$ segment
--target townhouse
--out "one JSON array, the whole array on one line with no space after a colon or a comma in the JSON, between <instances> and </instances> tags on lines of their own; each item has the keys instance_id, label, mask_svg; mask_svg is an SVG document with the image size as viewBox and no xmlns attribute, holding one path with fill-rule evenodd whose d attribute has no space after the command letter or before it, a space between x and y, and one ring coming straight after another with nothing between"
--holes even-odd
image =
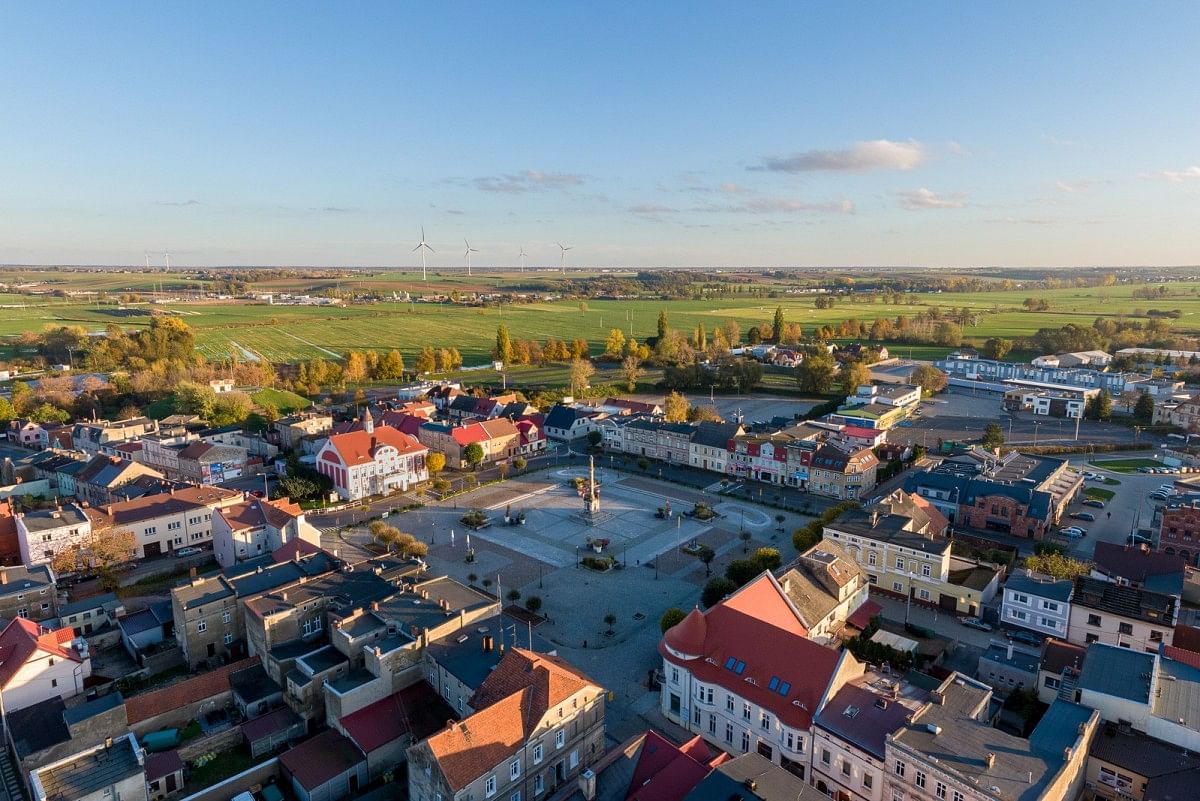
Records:
<instances>
[{"instance_id":1,"label":"townhouse","mask_svg":"<svg viewBox=\"0 0 1200 801\"><path fill-rule=\"evenodd\" d=\"M213 547L218 564L224 567L272 553L293 542L307 543L313 550L320 549L320 531L306 521L304 511L286 498L264 501L249 495L239 503L216 509L211 521Z\"/></svg>"},{"instance_id":2,"label":"townhouse","mask_svg":"<svg viewBox=\"0 0 1200 801\"><path fill-rule=\"evenodd\" d=\"M808 632L808 637L822 644L836 645L847 621L865 616L867 620L881 608L869 600L869 585L867 575L839 545L830 540L822 540L801 554L792 562L778 572L778 582Z\"/></svg>"},{"instance_id":3,"label":"townhouse","mask_svg":"<svg viewBox=\"0 0 1200 801\"><path fill-rule=\"evenodd\" d=\"M1156 549L1165 554L1181 557L1188 565L1195 566L1200 555L1200 498L1193 497L1171 498L1161 509L1161 521Z\"/></svg>"},{"instance_id":4,"label":"townhouse","mask_svg":"<svg viewBox=\"0 0 1200 801\"><path fill-rule=\"evenodd\" d=\"M93 531L131 531L135 537L136 558L153 557L170 553L180 548L206 545L212 538L212 518L215 511L238 504L243 498L242 493L221 487L189 486L177 489L173 485L167 491L119 502L90 507L85 511Z\"/></svg>"},{"instance_id":5,"label":"townhouse","mask_svg":"<svg viewBox=\"0 0 1200 801\"><path fill-rule=\"evenodd\" d=\"M745 433L743 425L737 422L722 422L704 421L697 424L689 443L689 462L692 466L720 474L726 474L733 442Z\"/></svg>"},{"instance_id":6,"label":"townhouse","mask_svg":"<svg viewBox=\"0 0 1200 801\"><path fill-rule=\"evenodd\" d=\"M231 445L214 444L198 440L179 449L175 473L167 472L168 476L201 485L214 485L234 480L242 476L247 470L248 457L246 449Z\"/></svg>"},{"instance_id":7,"label":"townhouse","mask_svg":"<svg viewBox=\"0 0 1200 801\"><path fill-rule=\"evenodd\" d=\"M873 590L958 614L974 616L998 593L1001 570L993 565L952 555L951 542L946 535L948 523L943 515L922 497L898 490L867 509L851 511L824 527L824 537L834 541L865 570Z\"/></svg>"},{"instance_id":8,"label":"townhouse","mask_svg":"<svg viewBox=\"0 0 1200 801\"><path fill-rule=\"evenodd\" d=\"M811 457L808 479L804 487L812 493L844 500L853 500L861 498L875 486L879 460L869 448L844 448L834 444L826 443L817 448Z\"/></svg>"},{"instance_id":9,"label":"townhouse","mask_svg":"<svg viewBox=\"0 0 1200 801\"><path fill-rule=\"evenodd\" d=\"M67 627L51 629L19 616L11 620L0 634L0 706L4 714L28 707L51 698L67 699L82 694L92 669L88 646L85 640L76 637L74 629Z\"/></svg>"},{"instance_id":10,"label":"townhouse","mask_svg":"<svg viewBox=\"0 0 1200 801\"><path fill-rule=\"evenodd\" d=\"M90 456L101 454L116 455L116 446L158 431L158 421L144 416L115 421L104 420L76 422L72 431L72 441L75 448Z\"/></svg>"},{"instance_id":11,"label":"townhouse","mask_svg":"<svg viewBox=\"0 0 1200 801\"><path fill-rule=\"evenodd\" d=\"M10 620L17 617L40 621L56 619L59 613L59 603L57 589L57 578L51 566L46 563L31 567L21 566L0 567L0 620Z\"/></svg>"},{"instance_id":12,"label":"townhouse","mask_svg":"<svg viewBox=\"0 0 1200 801\"><path fill-rule=\"evenodd\" d=\"M779 582L767 572L703 613L696 609L665 633L658 646L665 678L661 695L661 712L671 721L731 754L755 752L803 779L807 777L812 719L848 680L863 674L865 668L847 651L838 651L808 638L809 629Z\"/></svg>"},{"instance_id":13,"label":"townhouse","mask_svg":"<svg viewBox=\"0 0 1200 801\"><path fill-rule=\"evenodd\" d=\"M1070 603L1075 584L1069 579L1055 579L1026 571L1010 576L1004 585L1000 619L1003 624L1024 628L1053 637L1064 638L1067 634L1070 615Z\"/></svg>"},{"instance_id":14,"label":"townhouse","mask_svg":"<svg viewBox=\"0 0 1200 801\"><path fill-rule=\"evenodd\" d=\"M120 456L100 454L93 457L79 469L69 464L74 497L81 501L85 501L93 505L109 503L123 499L123 489L141 479L164 479L164 474L148 466Z\"/></svg>"},{"instance_id":15,"label":"townhouse","mask_svg":"<svg viewBox=\"0 0 1200 801\"><path fill-rule=\"evenodd\" d=\"M333 423L332 417L328 414L315 412L303 412L283 417L273 423L272 428L277 436L279 445L282 450L295 450L300 448L302 441L308 438L321 436L328 433L332 429Z\"/></svg>"},{"instance_id":16,"label":"townhouse","mask_svg":"<svg viewBox=\"0 0 1200 801\"><path fill-rule=\"evenodd\" d=\"M1070 609L1067 639L1073 643L1084 645L1099 643L1152 652L1157 651L1163 643L1169 640L1178 614L1179 599L1175 596L1122 585L1089 576L1078 576L1075 580L1073 596Z\"/></svg>"},{"instance_id":17,"label":"townhouse","mask_svg":"<svg viewBox=\"0 0 1200 801\"><path fill-rule=\"evenodd\" d=\"M1027 740L992 727L990 686L953 672L930 695L930 701L908 719L898 732L888 735L885 742L886 782L885 799L916 801L1057 801L1077 798L1084 787L1088 751L1099 724L1100 714L1086 706L1061 700L1054 701Z\"/></svg>"},{"instance_id":18,"label":"townhouse","mask_svg":"<svg viewBox=\"0 0 1200 801\"><path fill-rule=\"evenodd\" d=\"M574 780L604 755L605 690L563 660L518 648L509 651L471 698L472 714L408 749L409 797L415 801L483 799L495 798L517 801L550 796Z\"/></svg>"},{"instance_id":19,"label":"townhouse","mask_svg":"<svg viewBox=\"0 0 1200 801\"><path fill-rule=\"evenodd\" d=\"M21 561L30 567L52 563L59 554L86 546L92 532L92 524L86 510L76 503L49 509L20 513L15 515Z\"/></svg>"},{"instance_id":20,"label":"townhouse","mask_svg":"<svg viewBox=\"0 0 1200 801\"><path fill-rule=\"evenodd\" d=\"M1038 668L1037 689L1039 701L1048 705L1058 698L1070 701L1076 700L1074 691L1087 654L1087 647L1052 638L1044 642Z\"/></svg>"},{"instance_id":21,"label":"townhouse","mask_svg":"<svg viewBox=\"0 0 1200 801\"><path fill-rule=\"evenodd\" d=\"M548 439L565 442L571 442L587 436L590 432L597 429L597 423L604 415L593 411L577 408L560 403L555 405L546 416L544 424L545 432Z\"/></svg>"},{"instance_id":22,"label":"townhouse","mask_svg":"<svg viewBox=\"0 0 1200 801\"><path fill-rule=\"evenodd\" d=\"M518 402L515 393L483 398L466 395L460 395L454 398L446 409L447 417L453 423L464 423L491 419L501 416L508 404Z\"/></svg>"},{"instance_id":23,"label":"townhouse","mask_svg":"<svg viewBox=\"0 0 1200 801\"><path fill-rule=\"evenodd\" d=\"M336 491L343 500L357 500L368 496L408 490L409 486L429 480L426 458L429 449L412 437L387 426L376 429L369 415L364 422L363 430L334 435L328 438L317 455L317 469L331 480Z\"/></svg>"}]
</instances>

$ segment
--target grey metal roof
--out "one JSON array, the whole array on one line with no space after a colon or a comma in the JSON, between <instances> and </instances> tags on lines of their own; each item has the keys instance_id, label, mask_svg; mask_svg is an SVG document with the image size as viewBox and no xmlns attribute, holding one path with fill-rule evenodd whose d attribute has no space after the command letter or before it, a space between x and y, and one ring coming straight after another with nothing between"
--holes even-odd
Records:
<instances>
[{"instance_id":1,"label":"grey metal roof","mask_svg":"<svg viewBox=\"0 0 1200 801\"><path fill-rule=\"evenodd\" d=\"M29 567L22 565L0 568L5 580L0 586L0 596L23 594L31 590L37 590L41 588L48 588L54 585L50 569L47 565Z\"/></svg>"},{"instance_id":2,"label":"grey metal roof","mask_svg":"<svg viewBox=\"0 0 1200 801\"><path fill-rule=\"evenodd\" d=\"M74 725L82 721L108 711L124 704L124 699L120 691L114 691L81 705L66 709L63 713L63 719L69 725Z\"/></svg>"},{"instance_id":3,"label":"grey metal roof","mask_svg":"<svg viewBox=\"0 0 1200 801\"><path fill-rule=\"evenodd\" d=\"M86 611L89 611L104 607L110 604L119 602L117 596L112 593L107 593L102 595L76 600L60 607L60 618Z\"/></svg>"},{"instance_id":4,"label":"grey metal roof","mask_svg":"<svg viewBox=\"0 0 1200 801\"><path fill-rule=\"evenodd\" d=\"M1069 579L1046 581L1018 573L1009 577L1004 586L1006 590L1025 593L1036 597L1063 602L1070 601L1075 584Z\"/></svg>"},{"instance_id":5,"label":"grey metal roof","mask_svg":"<svg viewBox=\"0 0 1200 801\"><path fill-rule=\"evenodd\" d=\"M64 703L60 697L56 696L24 708L10 711L6 715L8 728L19 757L22 759L56 745L69 741L72 737L64 718Z\"/></svg>"},{"instance_id":6,"label":"grey metal roof","mask_svg":"<svg viewBox=\"0 0 1200 801\"><path fill-rule=\"evenodd\" d=\"M763 801L817 801L828 797L798 777L757 753L751 752L737 757L721 765L709 774L684 797L684 801L729 801L733 799L759 799Z\"/></svg>"},{"instance_id":7,"label":"grey metal roof","mask_svg":"<svg viewBox=\"0 0 1200 801\"><path fill-rule=\"evenodd\" d=\"M282 692L281 688L267 673L264 667L259 663L229 675L229 681L232 692L244 703L251 704L268 698Z\"/></svg>"},{"instance_id":8,"label":"grey metal roof","mask_svg":"<svg viewBox=\"0 0 1200 801\"><path fill-rule=\"evenodd\" d=\"M1150 697L1150 675L1154 672L1155 655L1126 648L1093 642L1089 647L1083 669L1077 682L1077 687L1082 690L1088 690L1148 705Z\"/></svg>"},{"instance_id":9,"label":"grey metal roof","mask_svg":"<svg viewBox=\"0 0 1200 801\"><path fill-rule=\"evenodd\" d=\"M1194 729L1200 729L1200 670L1184 663L1168 659L1160 659L1158 672L1156 678L1157 696L1153 703L1153 714L1157 717Z\"/></svg>"},{"instance_id":10,"label":"grey metal roof","mask_svg":"<svg viewBox=\"0 0 1200 801\"><path fill-rule=\"evenodd\" d=\"M89 519L82 509L72 503L57 510L44 510L25 513L21 521L27 530L34 532L60 528L88 523Z\"/></svg>"},{"instance_id":11,"label":"grey metal roof","mask_svg":"<svg viewBox=\"0 0 1200 801\"><path fill-rule=\"evenodd\" d=\"M1115 722L1102 725L1094 738L1089 752L1091 756L1149 778L1185 771L1200 771L1200 755L1193 754L1183 749L1133 730L1122 730Z\"/></svg>"},{"instance_id":12,"label":"grey metal roof","mask_svg":"<svg viewBox=\"0 0 1200 801\"><path fill-rule=\"evenodd\" d=\"M81 754L51 767L38 770L37 775L46 794L46 801L74 801L132 776L144 773L129 735L113 741L111 747L102 746Z\"/></svg>"}]
</instances>

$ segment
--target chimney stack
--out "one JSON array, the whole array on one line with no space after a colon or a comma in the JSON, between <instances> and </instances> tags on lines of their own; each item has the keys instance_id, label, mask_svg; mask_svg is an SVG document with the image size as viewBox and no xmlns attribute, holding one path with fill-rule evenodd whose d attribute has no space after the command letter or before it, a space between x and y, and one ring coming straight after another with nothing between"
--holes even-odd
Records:
<instances>
[{"instance_id":1,"label":"chimney stack","mask_svg":"<svg viewBox=\"0 0 1200 801\"><path fill-rule=\"evenodd\" d=\"M0 571L0 585L5 585L9 582L8 574L6 569Z\"/></svg>"},{"instance_id":2,"label":"chimney stack","mask_svg":"<svg viewBox=\"0 0 1200 801\"><path fill-rule=\"evenodd\" d=\"M374 612L378 612L380 608L380 605L378 601L373 601L371 605L371 610Z\"/></svg>"},{"instance_id":3,"label":"chimney stack","mask_svg":"<svg viewBox=\"0 0 1200 801\"><path fill-rule=\"evenodd\" d=\"M197 568L193 566L190 568L189 573L190 578L195 579L198 573Z\"/></svg>"},{"instance_id":4,"label":"chimney stack","mask_svg":"<svg viewBox=\"0 0 1200 801\"><path fill-rule=\"evenodd\" d=\"M987 768L990 769L994 767L996 756L994 752L988 752L986 755L985 760Z\"/></svg>"}]
</instances>

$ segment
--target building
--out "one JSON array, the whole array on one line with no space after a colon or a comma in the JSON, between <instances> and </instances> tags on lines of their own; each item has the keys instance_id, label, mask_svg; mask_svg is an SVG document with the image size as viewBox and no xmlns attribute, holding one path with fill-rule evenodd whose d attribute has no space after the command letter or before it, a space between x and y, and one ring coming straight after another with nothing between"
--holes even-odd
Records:
<instances>
[{"instance_id":1,"label":"building","mask_svg":"<svg viewBox=\"0 0 1200 801\"><path fill-rule=\"evenodd\" d=\"M1093 740L1088 760L1086 786L1099 801L1167 801L1192 797L1200 784L1200 756L1183 747L1149 737L1128 727L1112 722L1103 724Z\"/></svg>"},{"instance_id":2,"label":"building","mask_svg":"<svg viewBox=\"0 0 1200 801\"><path fill-rule=\"evenodd\" d=\"M879 612L879 606L869 601L869 585L866 573L838 544L830 540L822 540L797 557L794 561L779 572L778 581L808 631L808 637L824 644L836 644L847 621L861 608L868 604L867 614Z\"/></svg>"},{"instance_id":3,"label":"building","mask_svg":"<svg viewBox=\"0 0 1200 801\"><path fill-rule=\"evenodd\" d=\"M910 718L902 729L886 738L887 790L883 798L916 801L1058 801L1077 798L1083 787L1088 750L1099 724L1099 713L1080 705L1056 699L1027 740L991 726L991 688L954 672L931 694L931 701Z\"/></svg>"},{"instance_id":4,"label":"building","mask_svg":"<svg viewBox=\"0 0 1200 801\"><path fill-rule=\"evenodd\" d=\"M551 794L574 780L604 755L604 690L564 661L521 649L512 649L503 657L469 702L474 712L408 749L409 798L463 801L469 798L535 799Z\"/></svg>"},{"instance_id":5,"label":"building","mask_svg":"<svg viewBox=\"0 0 1200 801\"><path fill-rule=\"evenodd\" d=\"M9 421L7 429L7 441L28 449L40 449L43 435L43 428L41 424L27 419L14 419Z\"/></svg>"},{"instance_id":6,"label":"building","mask_svg":"<svg viewBox=\"0 0 1200 801\"><path fill-rule=\"evenodd\" d=\"M1067 640L1082 645L1100 643L1153 652L1168 640L1176 621L1178 602L1177 597L1122 585L1089 576L1076 577L1070 612Z\"/></svg>"},{"instance_id":7,"label":"building","mask_svg":"<svg viewBox=\"0 0 1200 801\"><path fill-rule=\"evenodd\" d=\"M910 410L921 401L921 388L915 385L903 384L889 384L883 385L869 384L858 387L854 395L847 396L846 401L847 406L864 406L870 404L878 404Z\"/></svg>"},{"instance_id":8,"label":"building","mask_svg":"<svg viewBox=\"0 0 1200 801\"><path fill-rule=\"evenodd\" d=\"M272 501L248 496L239 503L216 509L211 522L213 547L218 564L228 567L238 562L257 558L273 552L292 542L301 541L320 549L320 531L306 521L304 512L298 505L283 497Z\"/></svg>"},{"instance_id":9,"label":"building","mask_svg":"<svg viewBox=\"0 0 1200 801\"><path fill-rule=\"evenodd\" d=\"M1000 569L992 565L954 556L946 533L949 527L946 519L927 499L901 491L896 492L866 509L848 512L824 528L824 537L837 543L866 572L872 590L962 615L977 616L998 592Z\"/></svg>"},{"instance_id":10,"label":"building","mask_svg":"<svg viewBox=\"0 0 1200 801\"><path fill-rule=\"evenodd\" d=\"M174 796L183 790L185 766L177 751L172 749L164 752L146 754L143 762L149 801L161 801Z\"/></svg>"},{"instance_id":11,"label":"building","mask_svg":"<svg viewBox=\"0 0 1200 801\"><path fill-rule=\"evenodd\" d=\"M591 431L596 430L596 425L601 415L589 410L579 409L559 403L555 405L546 416L544 426L546 437L552 440L570 442L587 436Z\"/></svg>"},{"instance_id":12,"label":"building","mask_svg":"<svg viewBox=\"0 0 1200 801\"><path fill-rule=\"evenodd\" d=\"M1106 390L1115 397L1132 388L1147 377L1134 373L1109 372L1086 368L1047 367L979 358L977 354L962 351L949 354L946 358L934 362L934 366L946 373L952 381L986 382L995 385L1009 379L1015 379L1074 387L1100 389Z\"/></svg>"},{"instance_id":13,"label":"building","mask_svg":"<svg viewBox=\"0 0 1200 801\"><path fill-rule=\"evenodd\" d=\"M324 413L308 412L303 412L281 418L273 423L272 427L278 438L280 448L284 450L294 450L299 448L302 440L327 434L331 431L333 424L332 416Z\"/></svg>"},{"instance_id":14,"label":"building","mask_svg":"<svg viewBox=\"0 0 1200 801\"><path fill-rule=\"evenodd\" d=\"M1024 628L1061 639L1067 635L1070 612L1070 603L1075 584L1069 579L1057 580L1044 576L1026 573L1016 573L1009 577L1004 586L1000 617L1002 624Z\"/></svg>"},{"instance_id":15,"label":"building","mask_svg":"<svg viewBox=\"0 0 1200 801\"><path fill-rule=\"evenodd\" d=\"M887 430L894 427L908 416L908 408L876 402L849 404L841 407L835 412L829 415L828 419L835 424L874 429Z\"/></svg>"},{"instance_id":16,"label":"building","mask_svg":"<svg viewBox=\"0 0 1200 801\"><path fill-rule=\"evenodd\" d=\"M72 705L69 709L61 698L53 697L5 715L4 735L16 760L16 771L28 792L30 772L102 743L115 734L126 731L128 727L123 698L119 692L113 691L94 700ZM12 784L6 783L10 798L19 798Z\"/></svg>"},{"instance_id":17,"label":"building","mask_svg":"<svg viewBox=\"0 0 1200 801\"><path fill-rule=\"evenodd\" d=\"M24 565L31 566L49 564L59 554L77 547L82 548L87 544L92 532L92 525L85 509L75 503L64 506L18 514L16 520L20 553Z\"/></svg>"},{"instance_id":18,"label":"building","mask_svg":"<svg viewBox=\"0 0 1200 801\"><path fill-rule=\"evenodd\" d=\"M114 455L116 446L122 443L127 442L158 431L158 424L155 419L144 417L137 417L116 421L101 420L90 422L76 422L72 432L72 440L75 448L90 456L101 454Z\"/></svg>"},{"instance_id":19,"label":"building","mask_svg":"<svg viewBox=\"0 0 1200 801\"><path fill-rule=\"evenodd\" d=\"M207 545L212 539L212 516L216 510L237 504L243 495L233 490L208 486L189 486L181 489L170 488L167 492L143 496L125 501L97 506L84 510L94 532L115 531L129 531L134 534L136 558L152 557L170 553L181 548Z\"/></svg>"},{"instance_id":20,"label":"building","mask_svg":"<svg viewBox=\"0 0 1200 801\"><path fill-rule=\"evenodd\" d=\"M485 465L509 460L519 453L521 444L519 431L512 421L502 418L485 419L452 428L449 435L454 444L446 448L447 466L460 469L472 466L465 457L465 451L472 444L479 444L483 452L483 458L479 464Z\"/></svg>"},{"instance_id":21,"label":"building","mask_svg":"<svg viewBox=\"0 0 1200 801\"><path fill-rule=\"evenodd\" d=\"M1087 648L1058 639L1047 639L1043 645L1038 671L1038 698L1042 703L1049 704L1056 698L1071 701L1075 700L1075 687L1087 653Z\"/></svg>"},{"instance_id":22,"label":"building","mask_svg":"<svg viewBox=\"0 0 1200 801\"><path fill-rule=\"evenodd\" d=\"M733 441L745 433L744 427L738 422L719 422L706 421L698 423L689 443L689 461L692 466L724 475L727 471L728 461Z\"/></svg>"},{"instance_id":23,"label":"building","mask_svg":"<svg viewBox=\"0 0 1200 801\"><path fill-rule=\"evenodd\" d=\"M1140 589L1144 589L1168 595L1180 596L1183 590L1186 566L1183 556L1154 551L1144 544L1132 546L1117 543L1097 542L1094 551L1091 572L1093 577Z\"/></svg>"},{"instance_id":24,"label":"building","mask_svg":"<svg viewBox=\"0 0 1200 801\"><path fill-rule=\"evenodd\" d=\"M1045 355L1037 357L1031 360L1031 364L1038 367L1048 367L1052 368L1061 367L1092 367L1103 369L1112 363L1113 356L1103 351L1092 350L1092 351L1062 353L1054 355Z\"/></svg>"},{"instance_id":25,"label":"building","mask_svg":"<svg viewBox=\"0 0 1200 801\"><path fill-rule=\"evenodd\" d=\"M1164 657L1157 653L1148 653L1096 642L1088 647L1087 657L1076 686L1078 703L1094 708L1104 720L1124 725L1151 737L1183 747L1193 752L1200 751L1200 669L1189 664Z\"/></svg>"},{"instance_id":26,"label":"building","mask_svg":"<svg viewBox=\"0 0 1200 801\"><path fill-rule=\"evenodd\" d=\"M886 781L886 738L902 729L909 717L920 711L929 698L929 693L896 676L870 672L843 685L814 719L812 757L812 784L826 797L874 801L893 801L884 795Z\"/></svg>"},{"instance_id":27,"label":"building","mask_svg":"<svg viewBox=\"0 0 1200 801\"><path fill-rule=\"evenodd\" d=\"M806 489L813 493L843 500L854 500L864 497L875 485L879 460L869 448L845 450L832 444L824 444L812 454Z\"/></svg>"},{"instance_id":28,"label":"building","mask_svg":"<svg viewBox=\"0 0 1200 801\"><path fill-rule=\"evenodd\" d=\"M126 496L122 494L125 488L143 478L164 479L164 474L153 468L130 459L115 455L96 455L80 468L77 464L65 465L65 470L70 476L74 496L79 500L95 505L124 500Z\"/></svg>"},{"instance_id":29,"label":"building","mask_svg":"<svg viewBox=\"0 0 1200 801\"><path fill-rule=\"evenodd\" d=\"M144 763L145 755L132 733L127 733L107 740L98 745L32 771L30 775L32 801L149 801Z\"/></svg>"},{"instance_id":30,"label":"building","mask_svg":"<svg viewBox=\"0 0 1200 801\"><path fill-rule=\"evenodd\" d=\"M219 484L239 478L246 472L248 459L247 451L243 448L230 445L213 444L198 440L180 448L177 455L177 466L174 474L167 472L170 477L201 485L212 485Z\"/></svg>"},{"instance_id":31,"label":"building","mask_svg":"<svg viewBox=\"0 0 1200 801\"><path fill-rule=\"evenodd\" d=\"M91 662L86 641L76 638L74 630L68 627L52 630L23 618L14 618L0 634L0 704L6 713L29 706L49 698L71 698L84 692L86 679L91 675Z\"/></svg>"},{"instance_id":32,"label":"building","mask_svg":"<svg viewBox=\"0 0 1200 801\"><path fill-rule=\"evenodd\" d=\"M366 758L352 741L335 730L327 730L283 753L279 759L284 778L300 801L336 801L356 794L369 780Z\"/></svg>"},{"instance_id":33,"label":"building","mask_svg":"<svg viewBox=\"0 0 1200 801\"><path fill-rule=\"evenodd\" d=\"M1161 524L1156 549L1168 555L1178 555L1189 565L1195 566L1200 555L1200 498L1171 499L1161 510Z\"/></svg>"},{"instance_id":34,"label":"building","mask_svg":"<svg viewBox=\"0 0 1200 801\"><path fill-rule=\"evenodd\" d=\"M59 604L57 590L57 579L53 570L49 565L44 564L31 567L22 566L0 567L0 620L6 621L18 617L39 621L51 620L58 617Z\"/></svg>"},{"instance_id":35,"label":"building","mask_svg":"<svg viewBox=\"0 0 1200 801\"><path fill-rule=\"evenodd\" d=\"M863 666L848 652L824 646L808 638L809 631L781 585L771 574L765 573L703 613L696 609L665 633L659 645L665 679L661 694L661 712L671 721L731 754L756 752L803 779L808 769L809 739L814 717L846 681L863 674Z\"/></svg>"},{"instance_id":36,"label":"building","mask_svg":"<svg viewBox=\"0 0 1200 801\"><path fill-rule=\"evenodd\" d=\"M1081 419L1086 412L1087 404L1100 390L1073 389L1069 390L1051 389L1032 389L1021 387L1005 390L1001 406L1008 411L1029 411L1036 415L1064 418Z\"/></svg>"},{"instance_id":37,"label":"building","mask_svg":"<svg viewBox=\"0 0 1200 801\"><path fill-rule=\"evenodd\" d=\"M1016 645L1010 639L1007 643L991 642L979 659L976 677L990 686L1001 696L1006 696L1011 692L1019 689L1036 687L1041 659L1041 655L1038 651Z\"/></svg>"},{"instance_id":38,"label":"building","mask_svg":"<svg viewBox=\"0 0 1200 801\"><path fill-rule=\"evenodd\" d=\"M356 500L373 495L385 495L397 491L407 491L409 486L429 480L426 459L429 449L410 436L386 426L376 429L369 417L363 430L330 436L317 454L317 469L331 480L338 495L344 500Z\"/></svg>"}]
</instances>

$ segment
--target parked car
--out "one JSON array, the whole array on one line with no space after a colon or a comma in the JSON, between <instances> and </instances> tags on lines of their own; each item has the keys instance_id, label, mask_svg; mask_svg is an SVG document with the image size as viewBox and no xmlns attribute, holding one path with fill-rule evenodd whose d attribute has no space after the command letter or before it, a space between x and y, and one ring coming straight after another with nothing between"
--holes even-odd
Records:
<instances>
[{"instance_id":1,"label":"parked car","mask_svg":"<svg viewBox=\"0 0 1200 801\"><path fill-rule=\"evenodd\" d=\"M193 547L189 546L175 550L175 555L179 557L183 557L195 555L202 553L202 549L198 547Z\"/></svg>"},{"instance_id":2,"label":"parked car","mask_svg":"<svg viewBox=\"0 0 1200 801\"><path fill-rule=\"evenodd\" d=\"M1060 529L1059 534L1071 538L1078 538L1086 536L1086 530L1077 526L1072 526Z\"/></svg>"},{"instance_id":3,"label":"parked car","mask_svg":"<svg viewBox=\"0 0 1200 801\"><path fill-rule=\"evenodd\" d=\"M1013 641L1034 646L1041 646L1043 642L1044 638L1036 633L1025 630L1014 630L1007 632L1007 638Z\"/></svg>"},{"instance_id":4,"label":"parked car","mask_svg":"<svg viewBox=\"0 0 1200 801\"><path fill-rule=\"evenodd\" d=\"M1105 502L1101 500L1092 498L1088 498L1082 502L1083 505L1101 509L1105 508Z\"/></svg>"},{"instance_id":5,"label":"parked car","mask_svg":"<svg viewBox=\"0 0 1200 801\"><path fill-rule=\"evenodd\" d=\"M994 627L977 617L968 617L961 620L961 623L966 627L986 632L991 632Z\"/></svg>"},{"instance_id":6,"label":"parked car","mask_svg":"<svg viewBox=\"0 0 1200 801\"><path fill-rule=\"evenodd\" d=\"M1093 522L1096 520L1095 515L1089 512L1080 511L1080 512L1071 513L1070 518L1084 521Z\"/></svg>"},{"instance_id":7,"label":"parked car","mask_svg":"<svg viewBox=\"0 0 1200 801\"><path fill-rule=\"evenodd\" d=\"M1147 474L1156 472L1153 468L1144 466L1136 468L1138 473L1143 473Z\"/></svg>"},{"instance_id":8,"label":"parked car","mask_svg":"<svg viewBox=\"0 0 1200 801\"><path fill-rule=\"evenodd\" d=\"M1152 499L1165 502L1169 499L1168 493L1160 491L1155 491L1150 493L1148 497Z\"/></svg>"},{"instance_id":9,"label":"parked car","mask_svg":"<svg viewBox=\"0 0 1200 801\"><path fill-rule=\"evenodd\" d=\"M1150 538L1139 534L1132 534L1127 537L1127 544L1132 545L1142 545L1140 544L1152 545L1152 542Z\"/></svg>"}]
</instances>

